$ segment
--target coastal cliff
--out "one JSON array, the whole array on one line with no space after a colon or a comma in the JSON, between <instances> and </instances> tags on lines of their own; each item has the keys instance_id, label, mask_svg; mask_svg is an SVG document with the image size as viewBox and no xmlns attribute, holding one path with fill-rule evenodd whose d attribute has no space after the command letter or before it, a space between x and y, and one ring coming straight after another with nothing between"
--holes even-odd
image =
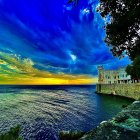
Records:
<instances>
[{"instance_id":1,"label":"coastal cliff","mask_svg":"<svg viewBox=\"0 0 140 140\"><path fill-rule=\"evenodd\" d=\"M123 109L120 113L110 120L108 121L101 122L99 126L89 132L85 134L80 132L72 132L68 133L62 132L60 134L60 139L63 140L100 140L136 140L140 140L140 101L134 101L133 104Z\"/></svg>"}]
</instances>

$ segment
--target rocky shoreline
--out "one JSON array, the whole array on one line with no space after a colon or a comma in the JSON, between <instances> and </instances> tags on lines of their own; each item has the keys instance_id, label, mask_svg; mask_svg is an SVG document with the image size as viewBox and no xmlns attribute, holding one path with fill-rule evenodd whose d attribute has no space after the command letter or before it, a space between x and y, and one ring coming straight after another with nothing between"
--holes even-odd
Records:
<instances>
[{"instance_id":1,"label":"rocky shoreline","mask_svg":"<svg viewBox=\"0 0 140 140\"><path fill-rule=\"evenodd\" d=\"M99 126L87 133L77 132L78 131L72 132L64 131L60 133L60 139L63 140L140 140L140 101L134 101L130 106L123 108L123 110L117 115L108 121L105 121L101 122Z\"/></svg>"}]
</instances>

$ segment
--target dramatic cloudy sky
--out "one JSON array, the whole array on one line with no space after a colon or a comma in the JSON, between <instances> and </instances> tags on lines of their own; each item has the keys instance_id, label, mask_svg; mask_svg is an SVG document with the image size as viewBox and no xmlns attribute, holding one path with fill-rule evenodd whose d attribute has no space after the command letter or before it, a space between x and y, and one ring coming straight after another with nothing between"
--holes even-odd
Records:
<instances>
[{"instance_id":1,"label":"dramatic cloudy sky","mask_svg":"<svg viewBox=\"0 0 140 140\"><path fill-rule=\"evenodd\" d=\"M103 28L105 22L96 11L96 7L98 4L98 0L79 0L79 5L75 7L66 4L66 0L0 0L0 83L3 84L72 84L88 84L95 83L97 79L97 65L103 65L107 69L115 69L119 67L126 66L129 62L127 57L120 60L118 58L114 58L106 46L104 42L105 32Z\"/></svg>"}]
</instances>

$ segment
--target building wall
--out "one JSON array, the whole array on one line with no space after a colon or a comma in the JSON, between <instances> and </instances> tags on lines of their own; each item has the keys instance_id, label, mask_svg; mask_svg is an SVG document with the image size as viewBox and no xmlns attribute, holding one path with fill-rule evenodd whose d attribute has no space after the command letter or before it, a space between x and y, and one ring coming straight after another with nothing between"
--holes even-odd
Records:
<instances>
[{"instance_id":1,"label":"building wall","mask_svg":"<svg viewBox=\"0 0 140 140\"><path fill-rule=\"evenodd\" d=\"M110 94L122 96L132 98L137 100L140 99L140 83L134 83L130 84L98 84L96 85L96 89L97 93L108 94Z\"/></svg>"},{"instance_id":2,"label":"building wall","mask_svg":"<svg viewBox=\"0 0 140 140\"><path fill-rule=\"evenodd\" d=\"M130 80L131 78L131 76L126 74L128 73L125 72L125 69L119 69L119 73L118 74L120 82L122 81L122 82L126 80Z\"/></svg>"},{"instance_id":3,"label":"building wall","mask_svg":"<svg viewBox=\"0 0 140 140\"><path fill-rule=\"evenodd\" d=\"M129 75L127 75L126 71L125 73L125 68L121 68L117 70L105 70L103 67L99 66L98 69L98 83L107 84L122 83L132 83L131 78Z\"/></svg>"}]
</instances>

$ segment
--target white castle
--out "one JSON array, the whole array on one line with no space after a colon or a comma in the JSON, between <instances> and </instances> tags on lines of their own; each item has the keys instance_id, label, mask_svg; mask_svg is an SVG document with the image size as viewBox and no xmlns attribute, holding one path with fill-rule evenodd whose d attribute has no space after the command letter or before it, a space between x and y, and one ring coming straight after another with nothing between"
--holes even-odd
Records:
<instances>
[{"instance_id":1,"label":"white castle","mask_svg":"<svg viewBox=\"0 0 140 140\"><path fill-rule=\"evenodd\" d=\"M120 68L116 70L106 70L102 67L104 66L98 66L98 83L103 84L113 84L117 83L115 84L129 83L133 83L136 81L131 80L131 76L129 75L127 75L126 71L125 73L125 68Z\"/></svg>"}]
</instances>

